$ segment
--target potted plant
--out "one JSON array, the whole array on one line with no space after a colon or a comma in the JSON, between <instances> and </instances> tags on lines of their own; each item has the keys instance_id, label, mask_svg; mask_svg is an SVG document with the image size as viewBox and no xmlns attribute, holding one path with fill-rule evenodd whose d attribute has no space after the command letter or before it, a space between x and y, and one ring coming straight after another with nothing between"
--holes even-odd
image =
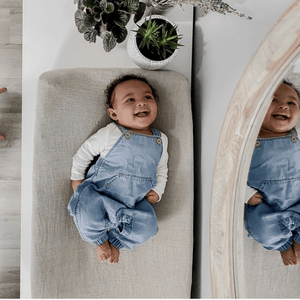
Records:
<instances>
[{"instance_id":1,"label":"potted plant","mask_svg":"<svg viewBox=\"0 0 300 300\"><path fill-rule=\"evenodd\" d=\"M179 42L182 37L179 33L178 28L171 20L162 15L152 15L154 16L149 16L137 22L129 34L127 44L127 50L130 57L136 65L144 69L155 70L159 69L167 65L177 54L179 47L182 46Z\"/></svg>"},{"instance_id":2,"label":"potted plant","mask_svg":"<svg viewBox=\"0 0 300 300\"><path fill-rule=\"evenodd\" d=\"M134 22L138 22L144 13L146 5L138 0L74 0L78 8L75 14L75 23L79 32L83 34L86 41L95 43L97 36L103 39L103 47L106 52L110 51L115 47L117 43L122 43L126 38L128 33L126 26L132 14L134 14Z\"/></svg>"}]
</instances>

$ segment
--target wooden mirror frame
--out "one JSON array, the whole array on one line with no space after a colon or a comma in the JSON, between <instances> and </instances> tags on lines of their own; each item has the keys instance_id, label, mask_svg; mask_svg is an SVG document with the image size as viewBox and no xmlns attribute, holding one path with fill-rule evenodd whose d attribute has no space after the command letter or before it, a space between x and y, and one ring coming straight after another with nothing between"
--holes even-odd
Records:
<instances>
[{"instance_id":1,"label":"wooden mirror frame","mask_svg":"<svg viewBox=\"0 0 300 300\"><path fill-rule=\"evenodd\" d=\"M244 265L243 231L244 227L244 202L248 173L256 139L264 117L271 102L272 96L277 86L298 58L300 51L300 0L296 0L282 16L268 34L248 65L235 91L227 112L221 133L215 162L211 201L210 240L210 254L212 294L213 298L247 298Z\"/></svg>"}]
</instances>

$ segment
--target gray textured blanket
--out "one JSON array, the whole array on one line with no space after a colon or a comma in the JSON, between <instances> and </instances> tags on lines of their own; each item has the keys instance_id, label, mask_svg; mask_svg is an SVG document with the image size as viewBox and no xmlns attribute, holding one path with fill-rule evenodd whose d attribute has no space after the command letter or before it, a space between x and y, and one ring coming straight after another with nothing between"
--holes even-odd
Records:
<instances>
[{"instance_id":1,"label":"gray textured blanket","mask_svg":"<svg viewBox=\"0 0 300 300\"><path fill-rule=\"evenodd\" d=\"M189 86L186 78L179 73L168 71L147 71L139 69L101 69L78 68L49 71L39 77L36 114L33 183L32 256L32 272L31 277L33 298L189 298L191 286L193 233L193 132ZM103 91L107 84L120 73L139 73L145 76L158 91L160 98L158 107L159 113L155 126L169 137L169 177L166 190L160 203L154 206L157 214L159 229L158 234L143 245L130 250L122 249L119 264L98 263L95 246L82 241L67 209L67 205L72 193L70 182L70 173L72 162L72 157L87 138L109 122L104 103Z\"/></svg>"}]
</instances>

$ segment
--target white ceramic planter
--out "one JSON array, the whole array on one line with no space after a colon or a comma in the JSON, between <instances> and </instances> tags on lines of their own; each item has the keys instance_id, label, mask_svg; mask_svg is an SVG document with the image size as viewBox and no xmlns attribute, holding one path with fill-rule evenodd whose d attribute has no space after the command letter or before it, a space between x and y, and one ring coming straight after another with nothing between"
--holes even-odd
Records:
<instances>
[{"instance_id":1,"label":"white ceramic planter","mask_svg":"<svg viewBox=\"0 0 300 300\"><path fill-rule=\"evenodd\" d=\"M136 65L143 69L152 70L157 70L162 68L172 61L177 54L179 49L176 49L172 55L166 59L165 60L157 61L151 60L146 57L139 51L136 40L136 32L132 31L138 29L137 25L141 26L144 22L144 21L149 19L151 17L149 16L145 17L147 18L143 18L136 24L135 24L131 30L128 35L127 44L127 51L129 56L133 61ZM176 27L176 24L164 16L162 15L152 15L151 18L152 20L157 19L162 19L170 23L172 26ZM176 32L179 36L178 28L177 26Z\"/></svg>"}]
</instances>

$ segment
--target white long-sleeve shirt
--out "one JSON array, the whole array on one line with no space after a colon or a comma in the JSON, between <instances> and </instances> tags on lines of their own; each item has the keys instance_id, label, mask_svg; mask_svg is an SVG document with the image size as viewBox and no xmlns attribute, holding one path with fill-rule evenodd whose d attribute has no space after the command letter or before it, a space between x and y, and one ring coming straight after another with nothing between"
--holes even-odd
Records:
<instances>
[{"instance_id":1,"label":"white long-sleeve shirt","mask_svg":"<svg viewBox=\"0 0 300 300\"><path fill-rule=\"evenodd\" d=\"M246 190L245 199L245 203L247 203L252 196L257 192L258 192L257 190L247 185ZM299 121L296 126L295 127L295 128L297 132L298 138L300 138L300 126Z\"/></svg>"},{"instance_id":2,"label":"white long-sleeve shirt","mask_svg":"<svg viewBox=\"0 0 300 300\"><path fill-rule=\"evenodd\" d=\"M100 157L105 158L107 154L113 146L118 140L121 137L122 133L115 123L111 123L102 128L83 143L77 152L73 157L73 163L71 173L71 180L81 180L85 179L85 172L90 163L96 155L100 155ZM161 136L163 148L162 156L158 165L156 174L157 178L157 185L153 189L159 196L159 202L161 197L164 192L167 180L168 166L167 167L168 157L167 149L168 143L168 139L165 134L161 133Z\"/></svg>"}]
</instances>

